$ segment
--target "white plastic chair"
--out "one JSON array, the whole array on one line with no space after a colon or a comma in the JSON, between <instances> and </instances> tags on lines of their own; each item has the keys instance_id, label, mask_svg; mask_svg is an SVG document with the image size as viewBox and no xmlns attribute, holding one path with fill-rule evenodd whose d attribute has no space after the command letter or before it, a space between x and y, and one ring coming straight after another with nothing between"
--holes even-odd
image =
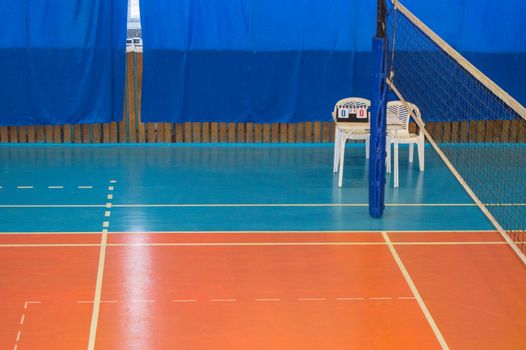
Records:
<instances>
[{"instance_id":1,"label":"white plastic chair","mask_svg":"<svg viewBox=\"0 0 526 350\"><path fill-rule=\"evenodd\" d=\"M356 123L337 122L337 116L338 108L365 108L370 109L371 102L368 99L352 97L343 99L337 102L332 113L332 116L335 123L335 140L334 149L333 172L337 173L340 168L338 186L342 188L343 174L343 164L345 149L346 140L361 140L365 141L365 153L367 160L369 157L369 147L370 133L368 129L358 129L352 125Z\"/></svg>"},{"instance_id":2,"label":"white plastic chair","mask_svg":"<svg viewBox=\"0 0 526 350\"><path fill-rule=\"evenodd\" d=\"M387 163L387 172L391 173L391 145L394 144L394 186L395 188L399 187L399 183L398 144L409 144L409 162L413 163L414 150L414 146L416 143L418 150L418 155L420 171L424 171L425 153L425 135L420 129L417 134L409 133L409 122L411 111L424 126L420 112L417 106L411 103L406 103L411 110L410 112L402 101L392 101L387 103L387 124L397 124L401 125L401 129L390 131L387 136L387 155L386 159Z\"/></svg>"}]
</instances>

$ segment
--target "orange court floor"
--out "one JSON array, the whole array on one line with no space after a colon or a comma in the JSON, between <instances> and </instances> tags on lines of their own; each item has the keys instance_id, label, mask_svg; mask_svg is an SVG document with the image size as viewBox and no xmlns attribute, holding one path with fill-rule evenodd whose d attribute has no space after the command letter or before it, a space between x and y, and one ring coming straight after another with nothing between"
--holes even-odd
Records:
<instances>
[{"instance_id":1,"label":"orange court floor","mask_svg":"<svg viewBox=\"0 0 526 350\"><path fill-rule=\"evenodd\" d=\"M190 232L110 233L101 240L101 233L0 234L0 348L9 350L42 349L381 349L526 349L526 268L496 231L474 231L341 232L207 233Z\"/></svg>"}]
</instances>

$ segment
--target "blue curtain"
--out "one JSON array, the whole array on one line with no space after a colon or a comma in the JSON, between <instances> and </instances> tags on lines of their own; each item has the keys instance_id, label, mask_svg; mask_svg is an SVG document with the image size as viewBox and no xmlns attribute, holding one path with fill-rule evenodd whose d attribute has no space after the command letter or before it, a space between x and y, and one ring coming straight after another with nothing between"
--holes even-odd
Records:
<instances>
[{"instance_id":1,"label":"blue curtain","mask_svg":"<svg viewBox=\"0 0 526 350\"><path fill-rule=\"evenodd\" d=\"M125 47L127 8L127 0L0 0L0 125L28 125L94 123L117 121L122 118L124 81L125 73Z\"/></svg>"},{"instance_id":2,"label":"blue curtain","mask_svg":"<svg viewBox=\"0 0 526 350\"><path fill-rule=\"evenodd\" d=\"M343 97L354 96L369 97L371 63L370 40L374 33L376 10L376 1L365 0L141 0L141 9L144 44L144 68L142 118L146 121L216 121L291 122L317 120L321 121L330 120L330 111L337 100ZM523 87L526 79L526 38L522 30L526 5L523 0L510 0L502 2L491 0L446 0L436 1L404 0L404 4L434 30L464 54L476 65L522 103L526 105L526 91Z\"/></svg>"},{"instance_id":3,"label":"blue curtain","mask_svg":"<svg viewBox=\"0 0 526 350\"><path fill-rule=\"evenodd\" d=\"M526 0L508 0L504 1L486 0L444 0L438 1L400 0L404 5L439 35L461 53L478 68L487 75L511 95L524 105L526 105L526 91L525 87L526 75L526 37L524 33L526 9Z\"/></svg>"},{"instance_id":4,"label":"blue curtain","mask_svg":"<svg viewBox=\"0 0 526 350\"><path fill-rule=\"evenodd\" d=\"M374 28L375 4L367 0L222 0L140 0L144 47L144 66L142 116L143 121L172 121L290 122L331 119L330 112L337 100L351 95L368 96L370 88L370 43Z\"/></svg>"}]
</instances>

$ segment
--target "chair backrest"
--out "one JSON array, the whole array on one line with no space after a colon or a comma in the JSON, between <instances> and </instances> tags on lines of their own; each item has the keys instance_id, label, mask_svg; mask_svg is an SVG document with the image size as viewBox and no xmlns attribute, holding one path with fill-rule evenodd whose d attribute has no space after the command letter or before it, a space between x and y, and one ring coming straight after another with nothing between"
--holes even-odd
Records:
<instances>
[{"instance_id":1,"label":"chair backrest","mask_svg":"<svg viewBox=\"0 0 526 350\"><path fill-rule=\"evenodd\" d=\"M344 107L351 108L361 108L365 107L368 109L370 108L371 104L370 100L363 98L353 97L349 97L351 98L345 98L338 101L334 107L332 114L333 121L336 121L337 115L336 115L338 108Z\"/></svg>"},{"instance_id":2,"label":"chair backrest","mask_svg":"<svg viewBox=\"0 0 526 350\"><path fill-rule=\"evenodd\" d=\"M387 103L387 124L401 124L403 129L399 132L405 133L409 133L409 121L411 112L415 115L417 119L421 120L421 115L419 110L417 106L411 103L406 103L412 111L409 111L404 103L400 101L391 101Z\"/></svg>"}]
</instances>

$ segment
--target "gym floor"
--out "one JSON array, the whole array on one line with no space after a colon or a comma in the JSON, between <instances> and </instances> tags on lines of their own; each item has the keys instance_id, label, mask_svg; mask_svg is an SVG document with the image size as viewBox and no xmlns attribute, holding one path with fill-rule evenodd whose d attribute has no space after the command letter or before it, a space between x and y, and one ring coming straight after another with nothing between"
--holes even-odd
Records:
<instances>
[{"instance_id":1,"label":"gym floor","mask_svg":"<svg viewBox=\"0 0 526 350\"><path fill-rule=\"evenodd\" d=\"M401 148L400 187L394 190L390 176L386 192L386 210L383 219L371 219L368 214L368 177L363 145L348 146L343 189L336 186L337 176L332 173L332 145L37 146L1 146L0 199L0 348L11 349L307 349L432 349L447 346L454 349L526 349L526 301L526 268L458 183L433 150L427 148L425 173L407 161L407 149Z\"/></svg>"}]
</instances>

